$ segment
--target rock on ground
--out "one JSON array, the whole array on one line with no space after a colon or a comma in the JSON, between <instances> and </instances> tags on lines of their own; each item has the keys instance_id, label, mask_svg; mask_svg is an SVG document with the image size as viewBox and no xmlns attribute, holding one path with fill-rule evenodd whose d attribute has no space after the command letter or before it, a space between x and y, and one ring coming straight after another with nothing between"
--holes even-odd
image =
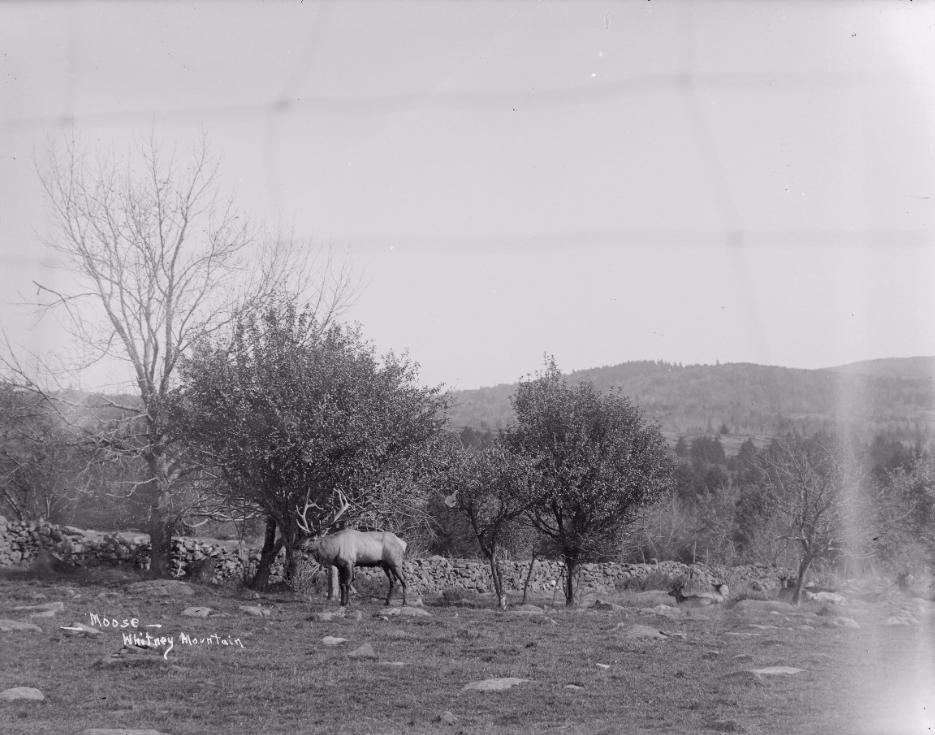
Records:
<instances>
[{"instance_id":1,"label":"rock on ground","mask_svg":"<svg viewBox=\"0 0 935 735\"><path fill-rule=\"evenodd\" d=\"M5 619L0 619L0 632L31 631L42 632L42 630L39 626L29 623Z\"/></svg>"},{"instance_id":2,"label":"rock on ground","mask_svg":"<svg viewBox=\"0 0 935 735\"><path fill-rule=\"evenodd\" d=\"M208 607L199 607L189 607L182 611L180 615L191 617L202 618L206 618L212 613L212 609Z\"/></svg>"},{"instance_id":3,"label":"rock on ground","mask_svg":"<svg viewBox=\"0 0 935 735\"><path fill-rule=\"evenodd\" d=\"M853 619L845 617L831 617L825 622L825 626L830 627L860 628L860 625Z\"/></svg>"},{"instance_id":4,"label":"rock on ground","mask_svg":"<svg viewBox=\"0 0 935 735\"><path fill-rule=\"evenodd\" d=\"M330 646L340 645L341 644L347 642L347 638L342 638L330 636L323 637L321 642L325 645Z\"/></svg>"},{"instance_id":5,"label":"rock on ground","mask_svg":"<svg viewBox=\"0 0 935 735\"><path fill-rule=\"evenodd\" d=\"M450 711L444 711L438 716L438 721L444 724L453 725L457 722L459 718Z\"/></svg>"},{"instance_id":6,"label":"rock on ground","mask_svg":"<svg viewBox=\"0 0 935 735\"><path fill-rule=\"evenodd\" d=\"M15 687L7 690L0 692L0 701L17 701L22 700L39 701L43 701L45 698L42 692L36 688L28 687Z\"/></svg>"},{"instance_id":7,"label":"rock on ground","mask_svg":"<svg viewBox=\"0 0 935 735\"><path fill-rule=\"evenodd\" d=\"M37 605L23 606L19 606L12 608L15 611L28 611L51 612L64 612L64 602L56 601Z\"/></svg>"},{"instance_id":8,"label":"rock on ground","mask_svg":"<svg viewBox=\"0 0 935 735\"><path fill-rule=\"evenodd\" d=\"M263 608L259 606L239 606L239 610L253 616L262 617L269 617L271 613L269 609Z\"/></svg>"},{"instance_id":9,"label":"rock on ground","mask_svg":"<svg viewBox=\"0 0 935 735\"><path fill-rule=\"evenodd\" d=\"M80 735L166 735L166 734L153 729L141 730L137 730L102 728L92 728L81 731Z\"/></svg>"},{"instance_id":10,"label":"rock on ground","mask_svg":"<svg viewBox=\"0 0 935 735\"><path fill-rule=\"evenodd\" d=\"M614 628L615 631L622 633L627 639L650 640L665 640L669 637L657 629L648 626L636 624L632 626L626 623L619 623Z\"/></svg>"},{"instance_id":11,"label":"rock on ground","mask_svg":"<svg viewBox=\"0 0 935 735\"><path fill-rule=\"evenodd\" d=\"M530 680L514 677L507 677L503 678L495 678L472 682L464 686L462 690L487 691L503 691L529 681Z\"/></svg>"},{"instance_id":12,"label":"rock on ground","mask_svg":"<svg viewBox=\"0 0 935 735\"><path fill-rule=\"evenodd\" d=\"M376 655L371 644L370 643L366 643L348 654L349 657L362 658L367 658L369 659L376 658Z\"/></svg>"},{"instance_id":13,"label":"rock on ground","mask_svg":"<svg viewBox=\"0 0 935 735\"><path fill-rule=\"evenodd\" d=\"M391 607L378 612L374 614L374 617L401 616L409 616L413 617L424 616L431 616L431 613L422 608L414 607Z\"/></svg>"}]
</instances>

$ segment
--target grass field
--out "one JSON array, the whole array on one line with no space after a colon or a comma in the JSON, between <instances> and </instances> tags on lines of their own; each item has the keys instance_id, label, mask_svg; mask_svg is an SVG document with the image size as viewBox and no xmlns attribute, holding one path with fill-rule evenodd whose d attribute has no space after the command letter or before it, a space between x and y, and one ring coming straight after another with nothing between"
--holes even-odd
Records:
<instances>
[{"instance_id":1,"label":"grass field","mask_svg":"<svg viewBox=\"0 0 935 735\"><path fill-rule=\"evenodd\" d=\"M891 603L846 609L860 623L860 629L827 627L828 618L805 606L791 614L743 613L730 607L693 609L671 619L629 607L621 612L547 607L543 615L427 605L425 617L389 616L377 601L355 599L350 607L363 615L326 622L310 619L313 613L336 609L336 605L291 594L272 594L250 601L233 590L197 586L194 597L166 599L127 595L125 582L113 580L51 582L6 575L0 581L0 618L36 623L44 632L0 632L0 690L21 686L38 687L47 697L43 702L0 702L0 732L10 735L79 733L87 728L154 729L171 735L229 733L546 733L894 733L931 732L935 724L935 638L931 612L911 627L884 627ZM100 637L66 637L60 627L93 622L92 614L120 622L137 618L139 631L175 638L169 654L128 658L145 662L100 667L96 662L121 648L126 629L103 628ZM516 677L529 680L505 692L465 691L465 684L492 677ZM51 618L31 618L12 607L62 600L66 609ZM670 633L669 639L651 642L629 639L626 632L639 623ZM804 670L798 674L757 678L743 670L786 665ZM242 644L183 644L180 634L200 639L212 636ZM181 610L196 605L216 611L206 619L182 617ZM268 618L253 617L238 608L258 604L271 611ZM368 642L376 658L352 658L348 654ZM348 639L338 646L323 645L325 635ZM449 724L438 719L446 711L458 718ZM624 604L635 600L623 593L614 600Z\"/></svg>"}]
</instances>

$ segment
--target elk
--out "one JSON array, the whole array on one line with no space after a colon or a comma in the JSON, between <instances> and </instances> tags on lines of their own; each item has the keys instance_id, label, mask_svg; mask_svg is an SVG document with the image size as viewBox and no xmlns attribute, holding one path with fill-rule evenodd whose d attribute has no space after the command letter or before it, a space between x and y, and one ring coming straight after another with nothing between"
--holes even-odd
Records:
<instances>
[{"instance_id":1,"label":"elk","mask_svg":"<svg viewBox=\"0 0 935 735\"><path fill-rule=\"evenodd\" d=\"M347 606L355 567L381 567L388 578L389 589L385 604L390 605L395 580L402 586L404 607L406 603L406 584L403 572L403 560L407 544L393 533L386 531L376 531L362 532L351 528L331 534L327 533L350 506L343 494L338 490L338 509L328 524L318 524L313 527L308 521L307 514L311 508L320 508L306 497L305 508L298 510L297 524L300 529L311 537L302 545L329 573L332 566L338 569L341 606Z\"/></svg>"},{"instance_id":2,"label":"elk","mask_svg":"<svg viewBox=\"0 0 935 735\"><path fill-rule=\"evenodd\" d=\"M669 594L674 597L677 603L692 607L706 606L723 603L727 598L729 594L729 589L727 585L722 583L712 582L713 591L684 592L684 582L680 582L675 584Z\"/></svg>"}]
</instances>

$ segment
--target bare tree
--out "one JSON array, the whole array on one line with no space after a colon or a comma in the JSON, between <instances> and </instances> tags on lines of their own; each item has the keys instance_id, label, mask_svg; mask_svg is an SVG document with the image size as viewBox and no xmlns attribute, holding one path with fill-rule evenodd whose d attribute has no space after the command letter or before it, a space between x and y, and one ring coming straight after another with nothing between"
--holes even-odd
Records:
<instances>
[{"instance_id":1,"label":"bare tree","mask_svg":"<svg viewBox=\"0 0 935 735\"><path fill-rule=\"evenodd\" d=\"M867 504L862 492L862 484L865 474L853 455L844 444L831 437L820 434L808 439L787 438L776 443L761 457L771 495L781 519L783 538L797 544L799 548L798 578L793 596L794 605L799 601L807 573L815 561L854 551L853 546L848 544L849 536L859 536L856 531L866 519Z\"/></svg>"},{"instance_id":2,"label":"bare tree","mask_svg":"<svg viewBox=\"0 0 935 735\"><path fill-rule=\"evenodd\" d=\"M184 511L176 501L176 490L191 467L175 449L167 433L163 408L181 358L196 340L228 326L237 313L258 308L275 292L301 282L321 322L329 323L350 305L357 293L347 261L336 262L329 251L302 250L291 238L276 238L234 209L233 199L220 197L218 160L203 134L184 155L163 148L152 135L138 140L128 155L92 150L74 135L48 145L38 173L49 206L52 228L46 242L73 278L73 288L67 291L36 283L39 312L55 311L82 354L72 368L79 370L105 358L122 360L129 369L133 388L128 396L106 400L108 418L84 423L85 434L105 455L139 457L145 466L144 478L128 490L146 493L152 549L151 571L158 576L167 573L172 529ZM49 395L51 389L11 360L6 365L31 388Z\"/></svg>"}]
</instances>

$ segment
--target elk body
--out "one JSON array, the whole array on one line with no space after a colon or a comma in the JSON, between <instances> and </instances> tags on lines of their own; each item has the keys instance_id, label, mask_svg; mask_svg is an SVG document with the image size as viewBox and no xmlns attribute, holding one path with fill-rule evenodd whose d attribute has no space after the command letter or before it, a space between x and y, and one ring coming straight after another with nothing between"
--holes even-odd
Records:
<instances>
[{"instance_id":1,"label":"elk body","mask_svg":"<svg viewBox=\"0 0 935 735\"><path fill-rule=\"evenodd\" d=\"M389 605L396 580L401 585L403 593L403 605L406 605L406 584L403 572L403 560L407 544L393 533L385 531L364 532L348 529L336 533L323 535L309 541L306 546L320 564L328 570L332 565L338 569L341 606L348 606L350 587L353 581L355 567L380 567L388 577L389 589L385 604Z\"/></svg>"},{"instance_id":2,"label":"elk body","mask_svg":"<svg viewBox=\"0 0 935 735\"><path fill-rule=\"evenodd\" d=\"M403 561L407 543L389 531L374 531L362 532L351 528L333 533L327 533L350 506L340 490L337 494L338 507L327 525L319 523L313 528L308 519L308 511L312 508L323 511L306 497L305 508L297 508L299 513L297 522L300 529L312 537L303 545L328 572L329 584L331 566L338 569L341 606L347 606L356 567L381 567L388 578L389 590L385 604L389 606L395 582L399 581L403 591L403 605L406 606L406 584L403 572Z\"/></svg>"}]
</instances>

